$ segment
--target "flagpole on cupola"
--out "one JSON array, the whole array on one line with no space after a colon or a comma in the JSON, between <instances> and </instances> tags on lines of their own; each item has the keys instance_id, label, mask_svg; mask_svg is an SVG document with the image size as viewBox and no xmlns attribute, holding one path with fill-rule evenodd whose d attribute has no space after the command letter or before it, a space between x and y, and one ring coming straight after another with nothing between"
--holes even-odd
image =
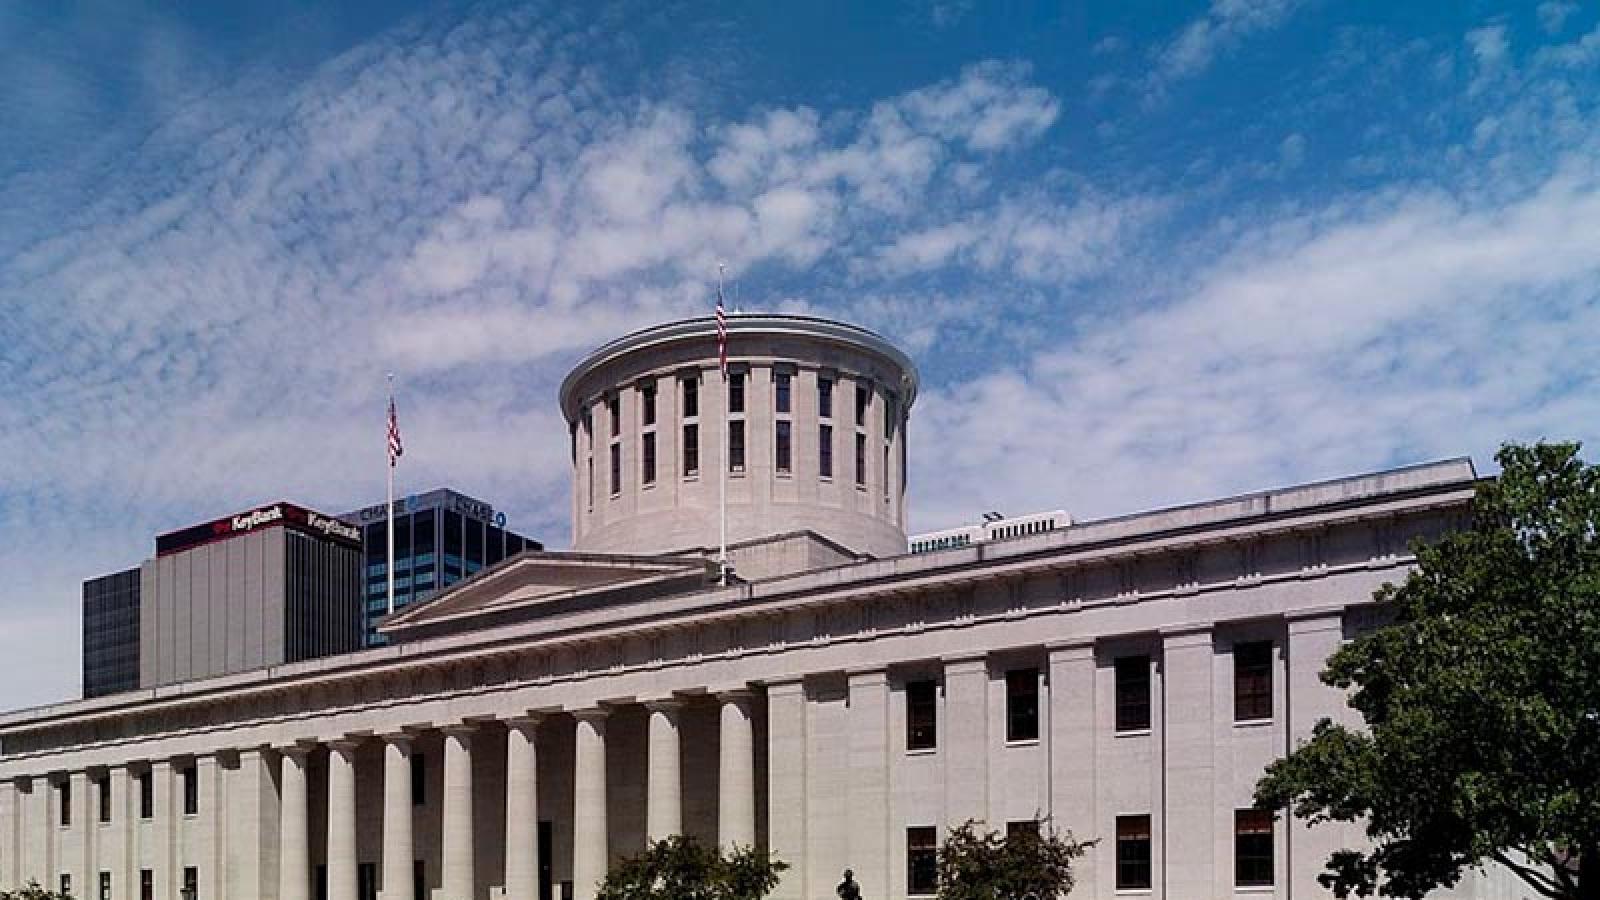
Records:
<instances>
[{"instance_id":1,"label":"flagpole on cupola","mask_svg":"<svg viewBox=\"0 0 1600 900\"><path fill-rule=\"evenodd\" d=\"M395 580L394 477L397 460L403 453L395 406L393 384L394 374L388 373L387 469L387 543L386 556L387 594L387 611L390 616L395 612Z\"/></svg>"},{"instance_id":2,"label":"flagpole on cupola","mask_svg":"<svg viewBox=\"0 0 1600 900\"><path fill-rule=\"evenodd\" d=\"M715 310L715 322L718 340L719 362L722 383L721 398L722 420L719 454L719 504L720 534L718 583L725 585L729 583L730 568L727 551L727 490L730 418L729 409L726 312L724 303L723 282L725 264L718 263L717 300Z\"/></svg>"}]
</instances>

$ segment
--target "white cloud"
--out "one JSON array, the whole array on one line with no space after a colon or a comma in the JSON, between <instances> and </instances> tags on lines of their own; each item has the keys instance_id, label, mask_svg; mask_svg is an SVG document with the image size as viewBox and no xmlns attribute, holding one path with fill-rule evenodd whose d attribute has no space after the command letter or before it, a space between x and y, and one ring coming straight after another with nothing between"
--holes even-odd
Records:
<instances>
[{"instance_id":1,"label":"white cloud","mask_svg":"<svg viewBox=\"0 0 1600 900\"><path fill-rule=\"evenodd\" d=\"M1278 27L1303 5L1302 0L1213 0L1207 13L1187 26L1170 42L1158 49L1155 59L1156 68L1149 86L1157 90L1166 83L1197 75L1208 69L1217 57L1255 35Z\"/></svg>"},{"instance_id":2,"label":"white cloud","mask_svg":"<svg viewBox=\"0 0 1600 900\"><path fill-rule=\"evenodd\" d=\"M1562 0L1547 0L1537 6L1537 15L1541 28L1548 34L1556 34L1563 29L1568 18L1579 10L1578 3Z\"/></svg>"}]
</instances>

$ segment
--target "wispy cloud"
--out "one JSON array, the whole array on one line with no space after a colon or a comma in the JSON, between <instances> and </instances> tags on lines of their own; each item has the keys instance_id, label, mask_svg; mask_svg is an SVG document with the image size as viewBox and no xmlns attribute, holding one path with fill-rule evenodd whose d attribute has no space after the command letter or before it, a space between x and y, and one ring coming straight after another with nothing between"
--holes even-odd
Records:
<instances>
[{"instance_id":1,"label":"wispy cloud","mask_svg":"<svg viewBox=\"0 0 1600 900\"><path fill-rule=\"evenodd\" d=\"M1169 42L1158 48L1154 56L1155 68L1146 84L1151 91L1159 91L1172 82L1198 75L1210 67L1217 58L1252 37L1278 27L1305 4L1305 0L1213 0L1206 13L1188 24Z\"/></svg>"}]
</instances>

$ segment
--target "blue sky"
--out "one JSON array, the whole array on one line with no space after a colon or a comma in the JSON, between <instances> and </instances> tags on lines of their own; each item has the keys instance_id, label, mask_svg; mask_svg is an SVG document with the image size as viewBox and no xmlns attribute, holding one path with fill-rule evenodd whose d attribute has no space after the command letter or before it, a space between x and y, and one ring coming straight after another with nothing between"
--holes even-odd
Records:
<instances>
[{"instance_id":1,"label":"blue sky","mask_svg":"<svg viewBox=\"0 0 1600 900\"><path fill-rule=\"evenodd\" d=\"M0 7L0 564L0 709L71 697L78 689L80 580L149 556L154 533L281 497L333 512L382 499L383 372L397 371L406 444L402 491L448 484L498 504L522 530L560 548L568 540L565 432L553 399L560 377L585 350L628 329L708 310L716 261L727 261L738 306L833 315L881 330L919 359L925 387L912 416L912 527L960 524L982 511L1065 508L1086 519L1447 456L1471 454L1485 472L1500 441L1596 437L1600 429L1600 11L1573 2L1349 4L1312 0L1042 4L943 1L860 4L265 4L222 12L216 4L10 4Z\"/></svg>"}]
</instances>

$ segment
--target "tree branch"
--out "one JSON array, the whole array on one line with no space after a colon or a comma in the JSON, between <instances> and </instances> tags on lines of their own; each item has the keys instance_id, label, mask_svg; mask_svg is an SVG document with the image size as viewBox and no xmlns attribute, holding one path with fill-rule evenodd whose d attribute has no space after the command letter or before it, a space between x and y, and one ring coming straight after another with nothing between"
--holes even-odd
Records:
<instances>
[{"instance_id":1,"label":"tree branch","mask_svg":"<svg viewBox=\"0 0 1600 900\"><path fill-rule=\"evenodd\" d=\"M1566 900L1572 896L1569 892L1565 891L1555 880L1538 872L1530 867L1513 862L1506 853L1496 850L1491 855L1493 859L1511 870L1542 895L1553 900Z\"/></svg>"}]
</instances>

